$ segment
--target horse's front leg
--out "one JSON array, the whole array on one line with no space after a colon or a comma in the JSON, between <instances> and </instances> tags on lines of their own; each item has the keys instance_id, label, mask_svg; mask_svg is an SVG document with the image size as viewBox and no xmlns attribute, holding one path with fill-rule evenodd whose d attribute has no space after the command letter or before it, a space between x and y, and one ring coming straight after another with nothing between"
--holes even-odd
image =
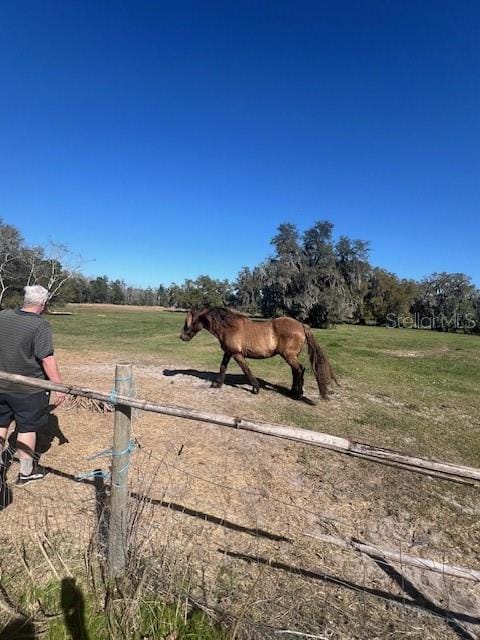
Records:
<instances>
[{"instance_id":1,"label":"horse's front leg","mask_svg":"<svg viewBox=\"0 0 480 640\"><path fill-rule=\"evenodd\" d=\"M249 381L252 385L252 391L254 394L258 394L260 389L260 384L251 371L247 364L245 359L242 354L233 354L233 357L244 373L247 377Z\"/></svg>"},{"instance_id":2,"label":"horse's front leg","mask_svg":"<svg viewBox=\"0 0 480 640\"><path fill-rule=\"evenodd\" d=\"M229 362L231 358L231 354L225 352L221 364L219 376L217 380L212 382L211 387L216 388L221 388L224 382L225 375Z\"/></svg>"}]
</instances>

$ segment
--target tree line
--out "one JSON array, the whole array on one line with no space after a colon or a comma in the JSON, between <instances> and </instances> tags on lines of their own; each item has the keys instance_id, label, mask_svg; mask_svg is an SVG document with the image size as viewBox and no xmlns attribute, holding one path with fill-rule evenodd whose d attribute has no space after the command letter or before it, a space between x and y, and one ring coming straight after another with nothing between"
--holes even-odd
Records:
<instances>
[{"instance_id":1,"label":"tree line","mask_svg":"<svg viewBox=\"0 0 480 640\"><path fill-rule=\"evenodd\" d=\"M160 306L182 308L204 305L233 307L250 314L266 317L288 315L316 327L327 327L337 323L377 324L383 326L428 328L443 331L461 331L480 334L480 293L468 275L461 273L436 273L419 281L401 278L385 269L371 265L369 259L369 243L344 236L334 239L332 222L319 221L303 233L292 223L281 224L271 242L274 254L254 267L243 267L235 280L223 280L204 275L183 282L144 288L130 286L122 280L111 280L107 275L90 279L81 272L82 262L65 247L52 243L47 248L26 246L18 229L0 220L0 307L20 304L23 286L37 283L47 286L56 302L101 303Z\"/></svg>"}]
</instances>

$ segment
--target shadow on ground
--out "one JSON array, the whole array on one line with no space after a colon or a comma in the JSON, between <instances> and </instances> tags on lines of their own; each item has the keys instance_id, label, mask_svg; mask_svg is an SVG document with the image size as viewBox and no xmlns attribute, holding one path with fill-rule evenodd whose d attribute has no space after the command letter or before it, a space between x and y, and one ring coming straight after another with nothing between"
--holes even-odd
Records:
<instances>
[{"instance_id":1,"label":"shadow on ground","mask_svg":"<svg viewBox=\"0 0 480 640\"><path fill-rule=\"evenodd\" d=\"M6 625L0 632L0 640L37 640L39 637L36 632L34 623L29 618L18 617Z\"/></svg>"},{"instance_id":2,"label":"shadow on ground","mask_svg":"<svg viewBox=\"0 0 480 640\"><path fill-rule=\"evenodd\" d=\"M336 585L345 589L364 593L381 599L402 607L411 607L418 610L424 610L435 616L440 618L463 640L471 640L477 636L473 635L461 624L480 625L480 620L477 616L473 616L463 612L457 612L438 606L425 596L404 576L383 559L379 560L372 557L379 567L391 577L404 592L404 595L397 595L387 591L356 583L327 573L320 570L314 570L293 566L286 563L259 556L255 556L223 549L217 549L221 553L231 558L257 565L264 565L276 570Z\"/></svg>"},{"instance_id":3,"label":"shadow on ground","mask_svg":"<svg viewBox=\"0 0 480 640\"><path fill-rule=\"evenodd\" d=\"M62 610L65 627L68 631L68 638L71 640L89 640L89 636L85 624L85 603L83 594L81 590L76 584L74 579L69 577L62 579L61 586L60 605ZM37 640L41 637L44 637L44 633L37 633L33 620L27 617L19 616L8 623L0 632L0 640Z\"/></svg>"},{"instance_id":4,"label":"shadow on ground","mask_svg":"<svg viewBox=\"0 0 480 640\"><path fill-rule=\"evenodd\" d=\"M216 382L219 376L218 372L200 371L193 369L164 369L163 375L167 377L173 377L179 375L194 377L211 383ZM315 405L315 403L304 396L299 399L293 397L290 389L281 385L270 383L261 378L257 378L260 384L260 388L264 390L276 392L283 396L301 401L309 405ZM240 389L250 393L251 391L250 384L244 374L227 374L225 376L224 385Z\"/></svg>"},{"instance_id":5,"label":"shadow on ground","mask_svg":"<svg viewBox=\"0 0 480 640\"><path fill-rule=\"evenodd\" d=\"M74 578L67 577L62 580L61 591L61 606L63 613L65 625L69 632L72 640L89 640L89 636L85 624L85 603L83 594L81 590L76 584Z\"/></svg>"},{"instance_id":6,"label":"shadow on ground","mask_svg":"<svg viewBox=\"0 0 480 640\"><path fill-rule=\"evenodd\" d=\"M52 411L53 407L49 407L49 418L47 427L39 432L37 435L36 454L39 457L50 449L56 437L57 438L59 446L68 443L68 440L61 430L57 416Z\"/></svg>"}]
</instances>

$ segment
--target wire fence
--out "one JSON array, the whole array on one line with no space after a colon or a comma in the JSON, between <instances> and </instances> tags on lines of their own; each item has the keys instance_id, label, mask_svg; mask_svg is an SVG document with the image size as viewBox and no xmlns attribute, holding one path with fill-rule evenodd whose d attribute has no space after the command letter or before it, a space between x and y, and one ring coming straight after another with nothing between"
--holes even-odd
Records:
<instances>
[{"instance_id":1,"label":"wire fence","mask_svg":"<svg viewBox=\"0 0 480 640\"><path fill-rule=\"evenodd\" d=\"M192 422L184 424L166 417L139 412L134 417L134 448L129 469L128 532L129 571L135 575L143 566L142 593L177 601L187 600L227 628L230 638L464 638L480 637L480 584L416 568L401 560L404 554L479 569L479 525L480 503L477 490L349 458L296 443L270 440L242 431L219 432L218 427ZM0 572L8 578L0 599L5 616L17 611L19 584L91 572L96 560L104 557L108 533L110 458L94 456L111 446L112 416L79 407L69 411L61 409L51 416L51 432L41 454L52 471L44 482L18 491L12 485L17 463L10 468L2 489ZM321 542L322 535L375 544L397 551L399 559L394 561ZM67 431L70 445L60 445Z\"/></svg>"}]
</instances>

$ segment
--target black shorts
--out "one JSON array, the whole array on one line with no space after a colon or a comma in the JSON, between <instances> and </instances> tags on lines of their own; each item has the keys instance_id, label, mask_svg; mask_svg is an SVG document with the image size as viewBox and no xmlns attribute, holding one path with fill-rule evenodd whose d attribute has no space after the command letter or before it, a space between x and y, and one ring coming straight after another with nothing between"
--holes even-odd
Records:
<instances>
[{"instance_id":1,"label":"black shorts","mask_svg":"<svg viewBox=\"0 0 480 640\"><path fill-rule=\"evenodd\" d=\"M31 394L12 393L0 392L0 427L8 426L14 419L17 426L18 433L37 432L48 425L48 416L49 394L43 391Z\"/></svg>"}]
</instances>

